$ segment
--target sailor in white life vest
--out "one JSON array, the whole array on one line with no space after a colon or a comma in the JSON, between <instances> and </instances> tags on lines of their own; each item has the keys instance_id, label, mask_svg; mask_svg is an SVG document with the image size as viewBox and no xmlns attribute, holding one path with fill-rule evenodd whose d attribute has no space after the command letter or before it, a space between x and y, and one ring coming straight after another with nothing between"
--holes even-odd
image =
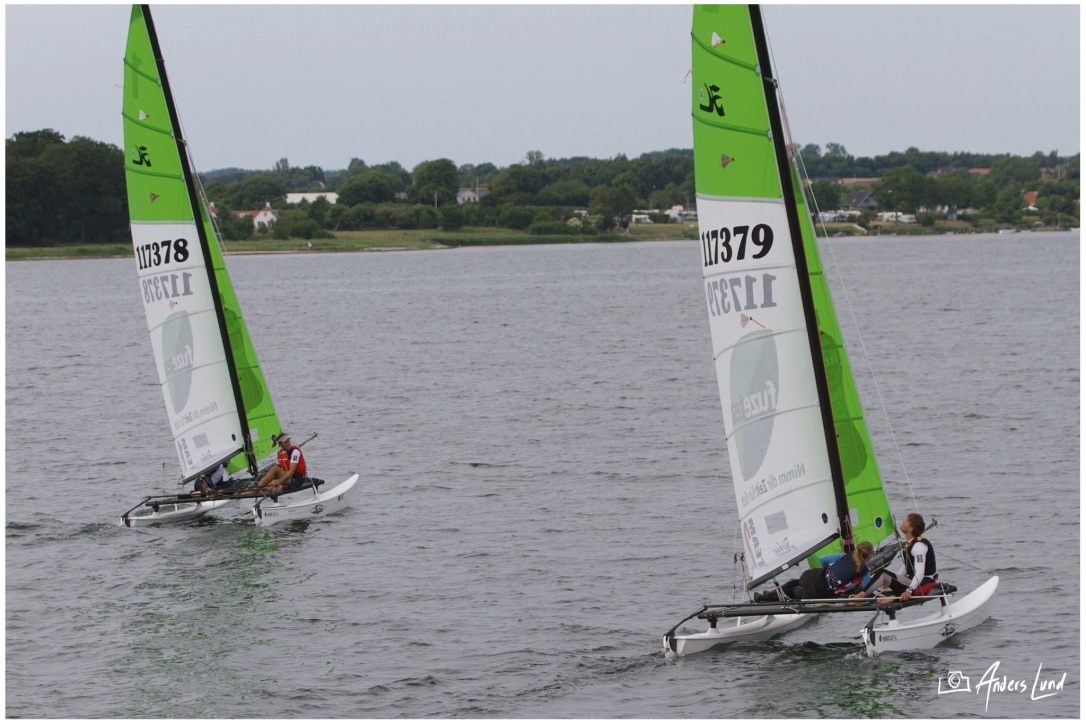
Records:
<instances>
[{"instance_id":1,"label":"sailor in white life vest","mask_svg":"<svg viewBox=\"0 0 1086 724\"><path fill-rule=\"evenodd\" d=\"M926 527L924 519L917 513L910 513L899 527L906 537L906 542L902 550L903 564L900 570L895 574L885 571L874 577L865 590L852 597L859 598L875 594L879 589L889 586L891 596L880 598L879 603L887 603L897 600L906 602L915 596L926 596L938 580L938 574L934 549L930 542L922 537Z\"/></svg>"}]
</instances>

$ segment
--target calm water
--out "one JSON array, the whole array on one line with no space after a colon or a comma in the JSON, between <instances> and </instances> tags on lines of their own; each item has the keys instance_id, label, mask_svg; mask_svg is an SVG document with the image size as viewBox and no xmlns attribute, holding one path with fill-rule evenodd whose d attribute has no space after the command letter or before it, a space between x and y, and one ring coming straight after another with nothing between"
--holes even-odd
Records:
<instances>
[{"instance_id":1,"label":"calm water","mask_svg":"<svg viewBox=\"0 0 1086 724\"><path fill-rule=\"evenodd\" d=\"M176 471L131 260L7 263L6 616L6 715L15 717L728 718L771 717L1076 717L1080 714L1079 405L1079 235L1020 235L833 241L823 250L832 280L847 280L838 305L896 515L917 509L940 522L933 532L944 578L969 589L994 573L1003 577L992 619L932 651L864 658L856 645L857 619L827 618L772 643L747 645L667 663L660 650L660 634L706 601L733 600L735 523L696 242L232 258L231 270L282 414L301 432L320 431L305 451L315 473L327 479L363 474L353 509L319 522L264 533L248 523L217 519L158 529L123 530L114 519ZM970 678L974 692L939 695L938 679L953 670ZM1039 667L1042 680L1067 678L1055 697L1030 696ZM976 686L995 663L1000 685Z\"/></svg>"}]
</instances>

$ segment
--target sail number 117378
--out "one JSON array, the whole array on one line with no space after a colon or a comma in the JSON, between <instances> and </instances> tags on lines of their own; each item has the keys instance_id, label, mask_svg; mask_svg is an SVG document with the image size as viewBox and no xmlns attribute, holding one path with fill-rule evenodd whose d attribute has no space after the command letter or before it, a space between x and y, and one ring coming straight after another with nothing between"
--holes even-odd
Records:
<instances>
[{"instance_id":1,"label":"sail number 117378","mask_svg":"<svg viewBox=\"0 0 1086 724\"><path fill-rule=\"evenodd\" d=\"M188 242L184 237L143 244L136 247L135 251L141 274L141 285L145 303L173 299L180 297L193 295L192 281L193 275L185 270L180 273L170 273L168 269L146 275L142 274L145 270L168 266L171 262L184 263L190 258Z\"/></svg>"},{"instance_id":2,"label":"sail number 117378","mask_svg":"<svg viewBox=\"0 0 1086 724\"><path fill-rule=\"evenodd\" d=\"M140 270L166 265L173 261L181 263L187 261L189 257L188 242L184 237L173 240L166 240L159 242L152 242L138 246L135 250Z\"/></svg>"}]
</instances>

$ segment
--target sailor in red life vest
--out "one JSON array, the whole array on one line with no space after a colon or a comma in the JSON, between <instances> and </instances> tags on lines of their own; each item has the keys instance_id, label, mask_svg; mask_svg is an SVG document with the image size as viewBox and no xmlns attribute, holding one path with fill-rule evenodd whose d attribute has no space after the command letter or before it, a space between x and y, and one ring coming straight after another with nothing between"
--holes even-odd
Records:
<instances>
[{"instance_id":1,"label":"sailor in red life vest","mask_svg":"<svg viewBox=\"0 0 1086 724\"><path fill-rule=\"evenodd\" d=\"M922 537L927 525L918 513L910 513L899 527L906 537L906 542L902 552L904 561L903 566L895 575L885 571L873 579L866 589L852 598L862 598L889 584L892 596L879 599L879 603L888 603L898 599L904 603L914 596L926 596L938 580L936 561L933 545Z\"/></svg>"},{"instance_id":2,"label":"sailor in red life vest","mask_svg":"<svg viewBox=\"0 0 1086 724\"><path fill-rule=\"evenodd\" d=\"M284 486L291 482L299 482L306 474L306 464L300 447L291 445L289 433L284 432L273 439L280 445L277 454L277 465L272 467L260 480L258 488L274 494L281 492Z\"/></svg>"}]
</instances>

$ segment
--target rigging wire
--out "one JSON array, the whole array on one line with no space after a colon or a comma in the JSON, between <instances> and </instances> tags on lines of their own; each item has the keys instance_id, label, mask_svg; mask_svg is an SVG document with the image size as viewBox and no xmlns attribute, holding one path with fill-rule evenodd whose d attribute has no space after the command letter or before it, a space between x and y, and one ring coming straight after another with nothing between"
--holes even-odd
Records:
<instances>
[{"instance_id":1,"label":"rigging wire","mask_svg":"<svg viewBox=\"0 0 1086 724\"><path fill-rule=\"evenodd\" d=\"M732 593L733 597L747 596L749 599L749 594L746 588L747 572L745 562L745 551L741 548L739 544L741 537L741 522L736 524L735 531L733 538L733 555L732 578Z\"/></svg>"},{"instance_id":2,"label":"rigging wire","mask_svg":"<svg viewBox=\"0 0 1086 724\"><path fill-rule=\"evenodd\" d=\"M912 499L914 510L921 511L891 419L867 349L863 334L832 244L826 244L835 271L837 275L849 315L855 328L860 349L873 383L881 411L889 430L892 444L905 478L905 482L909 495ZM808 212L813 218L817 218L824 237L828 239L828 231L820 215L813 193L808 193L809 177L799 148L794 145L787 118L783 91L779 78L774 77L774 82L777 92L777 101L780 107L785 134L785 140L800 179L800 190L808 205ZM766 40L772 65L775 71L777 66L768 31Z\"/></svg>"}]
</instances>

